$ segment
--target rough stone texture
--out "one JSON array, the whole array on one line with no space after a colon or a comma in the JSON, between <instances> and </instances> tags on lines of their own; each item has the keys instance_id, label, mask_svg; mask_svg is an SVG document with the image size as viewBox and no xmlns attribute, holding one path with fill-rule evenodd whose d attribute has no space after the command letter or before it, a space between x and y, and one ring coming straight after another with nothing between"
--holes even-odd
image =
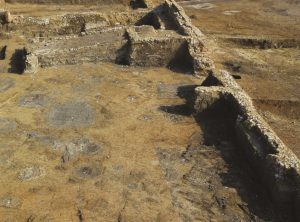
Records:
<instances>
[{"instance_id":1,"label":"rough stone texture","mask_svg":"<svg viewBox=\"0 0 300 222\"><path fill-rule=\"evenodd\" d=\"M273 199L277 202L279 206L285 208L290 207L296 215L300 207L299 203L300 181L300 162L296 155L289 149L285 145L275 133L262 118L257 112L253 105L251 98L242 90L229 73L223 71L212 73L204 83L210 87L204 86L196 88L197 98L195 102L195 109L200 113L214 106L219 103L223 103L223 105L232 107L236 114L236 136L251 163L254 167L263 182L270 192Z\"/></svg>"},{"instance_id":2,"label":"rough stone texture","mask_svg":"<svg viewBox=\"0 0 300 222\"><path fill-rule=\"evenodd\" d=\"M189 51L190 55L194 58L193 64L194 68L194 75L206 75L215 67L212 61L207 55L205 47L206 41L205 37L201 31L196 27L192 24L190 19L185 13L182 7L178 5L175 1L171 0L166 0L164 6L166 9L170 16L179 28L179 32L184 35L190 36L191 38L189 45Z\"/></svg>"},{"instance_id":3,"label":"rough stone texture","mask_svg":"<svg viewBox=\"0 0 300 222\"><path fill-rule=\"evenodd\" d=\"M11 208L17 208L21 205L21 201L17 198L13 196L7 195L0 197L0 207Z\"/></svg>"},{"instance_id":4,"label":"rough stone texture","mask_svg":"<svg viewBox=\"0 0 300 222\"><path fill-rule=\"evenodd\" d=\"M181 49L181 48L186 42L186 38L178 34L173 31L161 30L156 30L151 26L140 26L127 29L129 37L130 47L129 51L128 60L129 64L139 66L169 66L172 61L176 56Z\"/></svg>"},{"instance_id":5,"label":"rough stone texture","mask_svg":"<svg viewBox=\"0 0 300 222\"><path fill-rule=\"evenodd\" d=\"M38 57L30 52L26 52L28 51L28 48L26 51L25 68L24 73L33 73L37 72L39 66Z\"/></svg>"},{"instance_id":6,"label":"rough stone texture","mask_svg":"<svg viewBox=\"0 0 300 222\"><path fill-rule=\"evenodd\" d=\"M32 18L27 23L36 23L37 26L49 26L54 30L58 30L63 33L84 33L84 36L78 37L67 37L58 39L54 39L50 42L39 42L35 41L34 44L26 47L26 63L25 73L32 73L36 71L38 66L43 67L65 64L74 64L83 62L110 61L116 60L118 63L142 66L167 66L171 68L175 64L183 62L180 66L198 75L202 74L206 75L213 68L213 64L205 53L204 46L205 39L203 34L197 28L192 25L190 20L182 8L173 1L166 1L163 5L158 7L148 14L147 16L151 15L158 16L159 27L160 31L146 26L128 28L127 33L129 38L128 44L121 34L117 34L118 29L114 29L103 31L103 27L109 25L106 16L95 13L86 13L81 16L71 15L66 15L56 18L46 19L42 21ZM18 24L24 23L23 19L16 19ZM58 24L66 24L59 28ZM77 47L78 40L82 43ZM121 27L120 33L123 31ZM165 29L173 29L173 31ZM176 30L179 34L175 33ZM167 18L163 14L166 14Z\"/></svg>"},{"instance_id":7,"label":"rough stone texture","mask_svg":"<svg viewBox=\"0 0 300 222\"><path fill-rule=\"evenodd\" d=\"M79 34L82 32L92 33L100 31L111 26L111 24L117 24L120 26L124 26L130 23L134 23L141 18L147 13L147 10L140 11L129 11L113 12L109 14L103 12L94 11L78 13L68 13L38 17L27 16L19 15L14 15L14 22L9 25L9 29L13 31L17 31L21 28L24 33L31 35L38 38L33 41L37 42L42 38L59 35L66 35Z\"/></svg>"},{"instance_id":8,"label":"rough stone texture","mask_svg":"<svg viewBox=\"0 0 300 222\"><path fill-rule=\"evenodd\" d=\"M114 62L117 56L117 50L122 47L126 40L123 38L124 28L120 28L118 29L109 29L105 31L101 32L97 34L87 35L79 37L77 36L64 37L49 41L45 42L37 43L26 48L27 55L26 60L26 65L25 72L28 73L36 72L37 67L46 67L58 65L65 65L76 64L86 62L111 61Z\"/></svg>"},{"instance_id":9,"label":"rough stone texture","mask_svg":"<svg viewBox=\"0 0 300 222\"><path fill-rule=\"evenodd\" d=\"M9 11L1 11L0 9L0 21L3 23L10 23L14 20L13 19ZM1 1L0 3L1 5Z\"/></svg>"},{"instance_id":10,"label":"rough stone texture","mask_svg":"<svg viewBox=\"0 0 300 222\"><path fill-rule=\"evenodd\" d=\"M66 142L54 141L52 145L53 149L62 151L63 153L61 159L62 163L65 163L70 161L80 154L92 155L96 155L100 153L102 150L102 144L97 144L90 141L89 139L85 138L81 138L70 142Z\"/></svg>"},{"instance_id":11,"label":"rough stone texture","mask_svg":"<svg viewBox=\"0 0 300 222\"><path fill-rule=\"evenodd\" d=\"M86 13L82 15L65 15L55 18L51 18L40 20L33 18L27 18L27 23L21 18L16 20L16 24L27 24L35 23L37 27L46 26L64 34L83 33L84 36L68 37L52 39L52 42L39 42L38 38L32 45L26 47L26 63L25 73L32 73L36 71L38 66L43 67L65 64L74 64L83 62L110 61L116 60L118 63L142 66L167 66L171 68L174 64L183 63L178 66L190 71L197 75L206 75L213 68L213 64L204 51L205 40L204 36L197 28L192 25L190 20L182 8L173 1L167 1L163 4L152 11L146 16L157 16L159 29L158 31L146 26L128 28L127 32L129 39L127 43L123 37L122 28L118 28L103 30L109 23L105 15L94 13ZM64 24L62 27L58 24ZM173 31L165 29L173 29ZM77 44L80 40L81 44Z\"/></svg>"},{"instance_id":12,"label":"rough stone texture","mask_svg":"<svg viewBox=\"0 0 300 222\"><path fill-rule=\"evenodd\" d=\"M37 179L40 177L44 176L46 174L44 169L42 167L36 166L32 166L25 168L21 170L18 176L18 180L19 179L22 181L28 181L32 180Z\"/></svg>"},{"instance_id":13,"label":"rough stone texture","mask_svg":"<svg viewBox=\"0 0 300 222\"><path fill-rule=\"evenodd\" d=\"M148 10L140 11L128 11L114 12L110 14L92 11L80 13L70 13L52 16L39 17L17 16L14 17L14 23L10 24L9 28L13 31L23 30L24 34L35 37L27 45L24 50L25 58L25 73L34 73L41 67L69 64L75 64L85 62L90 62L105 61L114 62L120 48L127 42L123 35L127 25L135 22L146 14ZM111 27L112 23L117 26Z\"/></svg>"},{"instance_id":14,"label":"rough stone texture","mask_svg":"<svg viewBox=\"0 0 300 222\"><path fill-rule=\"evenodd\" d=\"M192 25L190 18L186 15L182 7L179 6L175 1L171 1L167 0L161 5L157 7L137 23L137 25L152 25L155 29L168 30L173 30L182 35L188 37L187 42L187 49L186 49L192 68L192 72L196 75L202 75L206 76L214 67L213 63L206 53L207 49L205 49L206 41L205 37L199 29Z\"/></svg>"}]
</instances>

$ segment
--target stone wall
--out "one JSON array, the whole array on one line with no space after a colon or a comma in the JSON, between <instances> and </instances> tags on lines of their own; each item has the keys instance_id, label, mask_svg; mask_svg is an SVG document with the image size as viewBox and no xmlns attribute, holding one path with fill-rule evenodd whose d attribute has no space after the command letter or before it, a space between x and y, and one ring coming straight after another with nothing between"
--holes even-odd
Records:
<instances>
[{"instance_id":1,"label":"stone wall","mask_svg":"<svg viewBox=\"0 0 300 222\"><path fill-rule=\"evenodd\" d=\"M156 30L151 26L139 26L137 27L132 27L127 30L127 33L129 37L129 43L130 43L128 51L128 64L136 66L149 66L168 67L172 65L172 61L176 60L176 56L180 56L180 51L184 51L184 47L187 46L187 38L180 35L173 31L169 30ZM189 56L183 53L182 60Z\"/></svg>"},{"instance_id":2,"label":"stone wall","mask_svg":"<svg viewBox=\"0 0 300 222\"><path fill-rule=\"evenodd\" d=\"M190 37L189 46L189 53L193 59L193 69L195 75L202 75L206 76L214 67L213 63L206 52L206 38L203 34L198 28L193 25L189 17L185 13L182 7L178 5L175 1L171 0L165 0L164 7L173 22L178 29L179 33Z\"/></svg>"},{"instance_id":3,"label":"stone wall","mask_svg":"<svg viewBox=\"0 0 300 222\"><path fill-rule=\"evenodd\" d=\"M288 148L285 145L276 134L257 112L250 97L244 92L229 73L223 71L219 72L213 72L204 82L203 86L196 88L197 98L195 102L195 109L199 114L215 107L219 109L227 107L231 107L235 121L235 128L236 138L248 159L254 170L269 192L273 200L277 203L280 208L286 209L290 209L295 216L299 218L300 200L300 162L296 155ZM224 107L217 106L221 103Z\"/></svg>"},{"instance_id":4,"label":"stone wall","mask_svg":"<svg viewBox=\"0 0 300 222\"><path fill-rule=\"evenodd\" d=\"M118 29L108 29L96 34L90 34L82 36L70 36L54 38L50 40L41 42L36 42L27 46L25 50L26 55L25 66L25 73L35 73L39 67L47 67L61 65L68 65L86 62L97 62L102 61L115 62L118 50L127 41L123 37L125 29L121 27Z\"/></svg>"},{"instance_id":5,"label":"stone wall","mask_svg":"<svg viewBox=\"0 0 300 222\"><path fill-rule=\"evenodd\" d=\"M162 4L155 8L148 14L146 16L136 23L136 25L149 25L153 26L156 30L171 30L175 31L179 34L187 37L187 52L186 54L192 67L191 69L194 75L199 76L206 76L214 67L213 63L210 59L206 51L208 49L205 47L206 43L206 38L198 28L192 25L190 18L186 15L182 7L181 7L174 1L167 0Z\"/></svg>"},{"instance_id":6,"label":"stone wall","mask_svg":"<svg viewBox=\"0 0 300 222\"><path fill-rule=\"evenodd\" d=\"M288 209L299 221L300 217L300 162L296 155L285 145L271 128L258 113L253 104L252 100L247 94L235 81L233 77L228 73L224 71L216 71L212 62L206 54L206 39L202 33L192 25L190 20L185 14L183 9L172 0L166 0L165 7L168 9L169 13L180 27L178 32L191 37L190 49L190 53L194 58L198 58L199 65L198 69L200 73L208 73L208 76L201 87L196 87L196 98L194 106L197 113L201 113L215 108L219 109L230 110L235 122L234 130L236 135L237 140L244 152L257 175L264 185L266 190L268 190L273 200L277 203L280 208ZM193 64L197 64L196 59Z\"/></svg>"},{"instance_id":7,"label":"stone wall","mask_svg":"<svg viewBox=\"0 0 300 222\"><path fill-rule=\"evenodd\" d=\"M16 32L21 29L22 29L23 34L29 37L41 37L45 38L60 35L68 35L79 34L82 32L100 32L101 30L112 26L112 24L118 24L118 26L125 26L135 22L144 16L147 12L146 10L142 11L132 11L125 12L127 11L121 12L104 13L93 11L89 12L75 13L70 13L48 16L39 17L23 16L15 15L13 19L13 23L9 24L9 31Z\"/></svg>"}]
</instances>

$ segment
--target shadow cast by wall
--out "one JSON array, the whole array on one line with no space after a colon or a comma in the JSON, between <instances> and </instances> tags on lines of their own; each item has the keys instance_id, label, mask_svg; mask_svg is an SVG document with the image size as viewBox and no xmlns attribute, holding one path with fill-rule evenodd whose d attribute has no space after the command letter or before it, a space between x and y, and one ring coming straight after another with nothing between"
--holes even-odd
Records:
<instances>
[{"instance_id":1,"label":"shadow cast by wall","mask_svg":"<svg viewBox=\"0 0 300 222\"><path fill-rule=\"evenodd\" d=\"M19 74L23 74L23 73L25 69L25 53L24 49L17 49L12 56L9 63L10 67L7 72Z\"/></svg>"},{"instance_id":2,"label":"shadow cast by wall","mask_svg":"<svg viewBox=\"0 0 300 222\"><path fill-rule=\"evenodd\" d=\"M0 60L4 60L6 57L6 52L7 46L5 46L1 48L0 53Z\"/></svg>"},{"instance_id":3,"label":"shadow cast by wall","mask_svg":"<svg viewBox=\"0 0 300 222\"><path fill-rule=\"evenodd\" d=\"M185 100L184 104L172 106L160 106L161 111L181 116L193 116L203 133L204 141L203 140L204 146L208 146L218 151L226 164L228 169L225 173L219 173L222 185L226 187L234 188L242 200L246 205L239 204L238 206L252 221L293 221L293 217L290 213L280 209L272 202L270 197L262 183L255 174L238 143L235 134L235 128L236 112L228 104L220 102L213 108L205 111L197 115L193 107L195 99L195 92L194 94L195 85L188 86L180 88L179 86L177 95ZM204 84L213 84L208 82L207 82Z\"/></svg>"}]
</instances>

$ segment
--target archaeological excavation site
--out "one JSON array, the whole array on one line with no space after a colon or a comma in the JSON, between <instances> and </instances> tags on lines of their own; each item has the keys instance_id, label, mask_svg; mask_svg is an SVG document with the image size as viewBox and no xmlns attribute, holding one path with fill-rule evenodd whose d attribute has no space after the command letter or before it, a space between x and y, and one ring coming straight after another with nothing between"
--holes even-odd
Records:
<instances>
[{"instance_id":1,"label":"archaeological excavation site","mask_svg":"<svg viewBox=\"0 0 300 222\"><path fill-rule=\"evenodd\" d=\"M48 0L0 0L0 222L195 222L296 222L300 220L300 0Z\"/></svg>"}]
</instances>

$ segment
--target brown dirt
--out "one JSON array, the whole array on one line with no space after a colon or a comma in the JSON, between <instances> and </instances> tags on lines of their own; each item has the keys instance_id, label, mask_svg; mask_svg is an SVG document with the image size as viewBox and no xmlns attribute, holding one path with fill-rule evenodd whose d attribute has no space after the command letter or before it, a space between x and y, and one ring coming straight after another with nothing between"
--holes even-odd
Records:
<instances>
[{"instance_id":1,"label":"brown dirt","mask_svg":"<svg viewBox=\"0 0 300 222\"><path fill-rule=\"evenodd\" d=\"M291 215L278 211L242 156L232 134L230 118L214 114L194 117L189 102L195 85L201 84L202 80L163 68L144 68L121 66L110 63L99 62L40 69L37 73L30 75L17 75L13 73L0 73L0 188L0 221L218 221L291 221ZM240 49L216 39L216 42L222 46L213 56L220 68L229 59L245 59L241 69L249 70L253 63L253 58L258 58L267 64L265 70L252 73L237 72L242 78L238 81L254 99L261 111L286 143L290 142L292 148L298 143L297 138L285 136L282 126L286 126L289 132L299 133L299 120L298 104L291 99L299 99L295 72L298 62L293 60L296 65L285 65L291 75L281 77L283 71L271 78L269 68L274 61L267 56L265 51ZM214 30L226 35L227 29L223 17L218 17L220 10L238 9L245 6L245 2L254 8L247 13L256 19L255 9L260 7L260 1L245 1L243 5L238 1L215 1L217 7L207 10L196 10L186 7L187 12L194 17L193 22L211 37L214 37ZM13 4L6 6L15 14L23 14L33 16L43 16L67 11L90 10L89 6L46 6ZM6 40L0 39L0 46L7 45L14 49L20 48L28 40L21 35ZM97 8L101 12L116 11L118 6ZM297 108L288 109L288 116L283 105L278 105L279 94L281 103ZM250 21L245 18L238 22L237 30L244 25ZM287 55L293 55L298 53L297 49L286 50ZM229 52L243 53L244 57L236 57ZM276 58L285 61L287 56L282 53ZM276 33L272 27L266 33ZM297 28L293 34L289 33L289 37L296 36ZM295 121L294 125L286 124L290 121ZM8 67L7 61L0 61ZM270 89L274 90L270 98ZM237 20L230 17L233 23Z\"/></svg>"},{"instance_id":2,"label":"brown dirt","mask_svg":"<svg viewBox=\"0 0 300 222\"><path fill-rule=\"evenodd\" d=\"M133 221L137 218L141 221L205 221L213 218L217 221L240 220L251 221L276 220L272 204L266 200L251 176L251 171L235 153L236 148L230 134L225 134L228 124L207 117L196 121L190 114L190 110L183 99L176 96L176 87L198 84L193 77L176 73L163 69L129 68L103 63L44 69L32 76L20 76L9 74L2 74L1 78L12 78L16 83L1 95L1 117L7 120L14 120L14 128L8 127L13 125L7 122L1 133L1 187L7 187L1 190L0 196L3 202L0 212L4 220L19 221L33 219L39 221L78 221L79 216L88 221ZM62 105L69 108L61 109ZM15 205L10 205L14 199Z\"/></svg>"}]
</instances>

